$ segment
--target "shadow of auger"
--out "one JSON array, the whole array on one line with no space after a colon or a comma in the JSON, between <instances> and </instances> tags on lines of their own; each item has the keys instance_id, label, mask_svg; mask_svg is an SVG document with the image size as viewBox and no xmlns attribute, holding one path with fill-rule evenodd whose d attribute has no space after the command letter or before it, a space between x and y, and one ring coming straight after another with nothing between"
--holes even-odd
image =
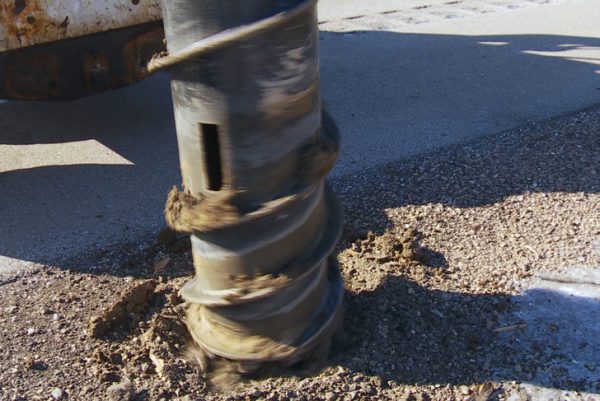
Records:
<instances>
[{"instance_id":1,"label":"shadow of auger","mask_svg":"<svg viewBox=\"0 0 600 401\"><path fill-rule=\"evenodd\" d=\"M565 390L600 394L600 285L595 285L594 291L576 295L559 282L552 288L537 283L517 297L502 294L480 295L429 290L401 277L390 276L375 289L350 295L347 304L347 317L344 325L350 343L333 357L333 364L345 366L349 371L378 376L385 383L389 381L408 384L469 385L488 381L528 383L535 386Z\"/></svg>"}]
</instances>

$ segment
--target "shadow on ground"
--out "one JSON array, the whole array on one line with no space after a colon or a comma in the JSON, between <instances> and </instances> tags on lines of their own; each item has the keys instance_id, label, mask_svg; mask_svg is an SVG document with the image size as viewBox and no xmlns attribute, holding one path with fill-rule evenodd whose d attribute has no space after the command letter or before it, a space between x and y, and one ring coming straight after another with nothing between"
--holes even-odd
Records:
<instances>
[{"instance_id":1,"label":"shadow on ground","mask_svg":"<svg viewBox=\"0 0 600 401\"><path fill-rule=\"evenodd\" d=\"M600 304L596 299L534 289L525 292L522 296L478 295L427 290L412 282L399 277L390 277L373 291L366 291L349 297L345 330L349 337L349 347L334 356L333 363L346 366L353 372L361 372L381 377L384 383L391 381L398 383L455 385L481 383L489 380L526 382L549 388L600 393L600 327L597 323L600 316ZM498 333L493 330L504 327L508 331Z\"/></svg>"},{"instance_id":2,"label":"shadow on ground","mask_svg":"<svg viewBox=\"0 0 600 401\"><path fill-rule=\"evenodd\" d=\"M128 88L70 102L14 102L0 103L0 145L60 144L89 141L78 146L89 153L90 142L104 154L114 153L115 157L101 155L116 160L114 164L100 164L90 155L89 164L61 165L60 161L73 155L48 155L47 166L11 170L0 173L0 255L43 263L60 263L86 252L102 249L119 243L136 242L149 231L153 236L164 223L162 212L167 193L172 186L180 182L178 156L168 78L162 75ZM14 154L16 164L20 162L18 153L24 146L4 149L7 155ZM4 162L4 168L10 168L10 162Z\"/></svg>"}]
</instances>

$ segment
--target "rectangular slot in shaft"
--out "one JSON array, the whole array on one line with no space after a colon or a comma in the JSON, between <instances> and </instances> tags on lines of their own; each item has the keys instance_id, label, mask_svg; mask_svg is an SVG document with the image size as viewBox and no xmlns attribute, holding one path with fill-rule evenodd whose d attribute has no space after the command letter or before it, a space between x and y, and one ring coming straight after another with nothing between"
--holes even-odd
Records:
<instances>
[{"instance_id":1,"label":"rectangular slot in shaft","mask_svg":"<svg viewBox=\"0 0 600 401\"><path fill-rule=\"evenodd\" d=\"M208 124L200 123L203 143L204 161L204 166L206 174L208 189L214 191L219 191L222 186L222 172L220 147L218 126L214 124Z\"/></svg>"}]
</instances>

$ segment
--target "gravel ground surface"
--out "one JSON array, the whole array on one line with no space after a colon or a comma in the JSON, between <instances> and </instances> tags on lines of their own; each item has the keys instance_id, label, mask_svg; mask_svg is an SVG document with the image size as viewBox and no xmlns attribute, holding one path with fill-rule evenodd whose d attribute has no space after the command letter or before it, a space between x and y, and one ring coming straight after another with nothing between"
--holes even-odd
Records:
<instances>
[{"instance_id":1,"label":"gravel ground surface","mask_svg":"<svg viewBox=\"0 0 600 401\"><path fill-rule=\"evenodd\" d=\"M506 339L505 330L518 341L519 322L510 320L530 277L576 265L591 269L600 265L600 173L600 108L595 108L416 158L385 165L331 181L346 212L346 229L337 251L347 288L346 340L335 348L328 362L279 377L245 381L220 391L212 388L195 366L183 361L186 335L180 320L184 306L176 291L191 275L188 241L164 232L156 239L75 259L63 267L39 266L0 283L0 399L5 400L330 400L527 400L521 384L535 385L538 372L548 364L551 352L560 352L562 348L527 347L527 353ZM548 381L551 388L569 390L582 400L595 399L600 391L599 371L589 366L590 376L574 382L559 372Z\"/></svg>"}]
</instances>

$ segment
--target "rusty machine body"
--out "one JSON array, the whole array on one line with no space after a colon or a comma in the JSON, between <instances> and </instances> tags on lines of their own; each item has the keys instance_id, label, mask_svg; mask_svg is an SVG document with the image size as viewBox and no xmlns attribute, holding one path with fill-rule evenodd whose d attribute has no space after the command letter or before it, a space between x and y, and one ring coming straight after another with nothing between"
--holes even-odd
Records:
<instances>
[{"instance_id":1,"label":"rusty machine body","mask_svg":"<svg viewBox=\"0 0 600 401\"><path fill-rule=\"evenodd\" d=\"M180 292L189 305L187 323L192 338L205 361L224 360L236 365L240 373L251 373L266 365L289 366L316 355L322 358L342 320L343 283L332 253L341 231L342 221L335 197L323 180L339 153L339 137L333 121L321 110L316 0L169 0L160 4L150 0L77 1L88 8L68 9L69 0L0 0L0 78L0 97L27 99L66 99L127 85L161 69L169 69L183 182L181 190L174 188L169 195L164 215L171 228L191 235L195 276ZM108 16L99 11L105 6L112 16L130 12L129 16L94 26L78 21L83 15L89 21ZM166 35L167 51L163 48L163 31Z\"/></svg>"},{"instance_id":2,"label":"rusty machine body","mask_svg":"<svg viewBox=\"0 0 600 401\"><path fill-rule=\"evenodd\" d=\"M66 100L118 88L138 81L148 76L146 66L153 55L165 49L160 0L0 0L0 98L31 100Z\"/></svg>"}]
</instances>

